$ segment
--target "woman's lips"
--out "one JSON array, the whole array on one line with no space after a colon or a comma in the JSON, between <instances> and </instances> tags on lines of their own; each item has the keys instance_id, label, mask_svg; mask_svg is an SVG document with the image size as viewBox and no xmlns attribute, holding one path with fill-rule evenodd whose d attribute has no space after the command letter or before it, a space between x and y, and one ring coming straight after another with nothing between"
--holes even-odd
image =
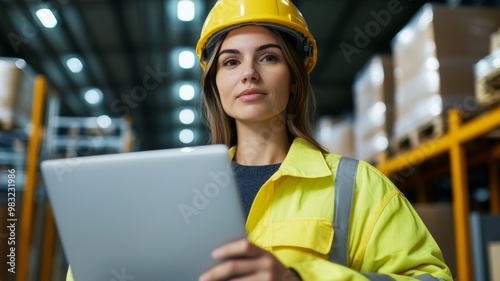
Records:
<instances>
[{"instance_id":1,"label":"woman's lips","mask_svg":"<svg viewBox=\"0 0 500 281\"><path fill-rule=\"evenodd\" d=\"M266 95L263 91L256 89L248 89L243 91L235 97L238 99L244 101L254 101L258 100L262 98Z\"/></svg>"}]
</instances>

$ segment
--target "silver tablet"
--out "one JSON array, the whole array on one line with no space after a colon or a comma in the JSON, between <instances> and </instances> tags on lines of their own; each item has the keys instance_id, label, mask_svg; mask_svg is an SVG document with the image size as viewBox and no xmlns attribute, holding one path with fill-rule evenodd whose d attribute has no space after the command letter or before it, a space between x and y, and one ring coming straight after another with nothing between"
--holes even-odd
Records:
<instances>
[{"instance_id":1,"label":"silver tablet","mask_svg":"<svg viewBox=\"0 0 500 281\"><path fill-rule=\"evenodd\" d=\"M43 161L40 166L53 210L58 230L66 256L71 266L76 281L99 280L176 280L197 280L200 274L216 264L209 255L215 247L246 236L244 218L226 147L221 144L187 148L161 150Z\"/></svg>"}]
</instances>

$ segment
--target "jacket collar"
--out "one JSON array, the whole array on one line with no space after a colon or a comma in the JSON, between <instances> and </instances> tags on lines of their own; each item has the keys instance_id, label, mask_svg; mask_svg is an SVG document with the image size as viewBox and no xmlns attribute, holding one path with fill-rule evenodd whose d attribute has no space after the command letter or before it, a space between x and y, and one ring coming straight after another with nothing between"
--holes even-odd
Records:
<instances>
[{"instance_id":1,"label":"jacket collar","mask_svg":"<svg viewBox=\"0 0 500 281\"><path fill-rule=\"evenodd\" d=\"M283 162L277 172L272 178L286 175L298 177L312 178L319 177L331 176L332 173L325 160L322 152L309 142L301 138L295 138ZM230 159L233 159L236 150L236 146L232 146L229 150Z\"/></svg>"}]
</instances>

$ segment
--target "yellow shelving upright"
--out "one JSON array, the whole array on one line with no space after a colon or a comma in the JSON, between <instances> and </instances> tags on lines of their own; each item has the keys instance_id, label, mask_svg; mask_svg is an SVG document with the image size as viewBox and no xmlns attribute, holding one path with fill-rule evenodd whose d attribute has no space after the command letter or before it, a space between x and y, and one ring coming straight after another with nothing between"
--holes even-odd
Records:
<instances>
[{"instance_id":1,"label":"yellow shelving upright","mask_svg":"<svg viewBox=\"0 0 500 281\"><path fill-rule=\"evenodd\" d=\"M469 203L469 191L467 179L465 144L470 141L486 134L500 127L500 105L486 113L463 124L460 111L456 109L450 110L448 114L449 128L449 132L441 137L430 141L420 146L393 158L384 160L379 164L377 168L387 175L393 175L404 169L418 165L438 155L448 152L450 156L452 183L453 206L455 229L455 238L457 261L457 280L473 280L473 272L471 248L470 234L469 215L470 208ZM494 213L500 213L500 208L499 188L496 159L500 158L500 148L496 146L491 156L490 176L491 210Z\"/></svg>"},{"instance_id":2,"label":"yellow shelving upright","mask_svg":"<svg viewBox=\"0 0 500 281\"><path fill-rule=\"evenodd\" d=\"M18 246L18 253L16 281L25 281L29 279L30 255L34 231L34 212L36 188L40 181L38 171L44 133L44 126L43 121L46 116L45 109L50 112L52 109L49 104L52 99L57 98L53 95L48 95L49 91L49 86L46 77L42 75L36 75L34 83L33 98L29 137L28 140L28 150L26 162L26 180L23 193L22 206L19 219L20 227ZM55 232L55 226L50 207L47 203L44 228L44 239L42 252L43 256L40 273L38 280L50 280L52 264L53 244Z\"/></svg>"}]
</instances>

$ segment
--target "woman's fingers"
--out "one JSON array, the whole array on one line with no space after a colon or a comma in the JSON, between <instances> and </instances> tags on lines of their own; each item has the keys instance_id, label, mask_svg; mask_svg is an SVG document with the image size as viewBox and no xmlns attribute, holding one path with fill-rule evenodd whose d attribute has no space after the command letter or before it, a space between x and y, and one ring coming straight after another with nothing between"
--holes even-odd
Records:
<instances>
[{"instance_id":1,"label":"woman's fingers","mask_svg":"<svg viewBox=\"0 0 500 281\"><path fill-rule=\"evenodd\" d=\"M253 244L246 239L236 241L226 244L216 249L212 253L212 257L217 260L223 260L223 262L215 266L200 276L200 281L234 280L239 281L256 280L260 281L283 280L301 280L298 276L288 269L275 258L272 254L261 248Z\"/></svg>"},{"instance_id":2,"label":"woman's fingers","mask_svg":"<svg viewBox=\"0 0 500 281\"><path fill-rule=\"evenodd\" d=\"M258 270L258 266L256 264L259 260L247 259L232 259L224 262L220 264L215 266L200 276L200 281L206 281L227 280L228 278L240 276L250 276L254 274Z\"/></svg>"},{"instance_id":3,"label":"woman's fingers","mask_svg":"<svg viewBox=\"0 0 500 281\"><path fill-rule=\"evenodd\" d=\"M212 253L212 257L215 259L220 260L232 258L242 257L249 258L253 258L266 253L266 251L258 247L251 243L246 239L241 239L236 241L228 243L216 249Z\"/></svg>"}]
</instances>

